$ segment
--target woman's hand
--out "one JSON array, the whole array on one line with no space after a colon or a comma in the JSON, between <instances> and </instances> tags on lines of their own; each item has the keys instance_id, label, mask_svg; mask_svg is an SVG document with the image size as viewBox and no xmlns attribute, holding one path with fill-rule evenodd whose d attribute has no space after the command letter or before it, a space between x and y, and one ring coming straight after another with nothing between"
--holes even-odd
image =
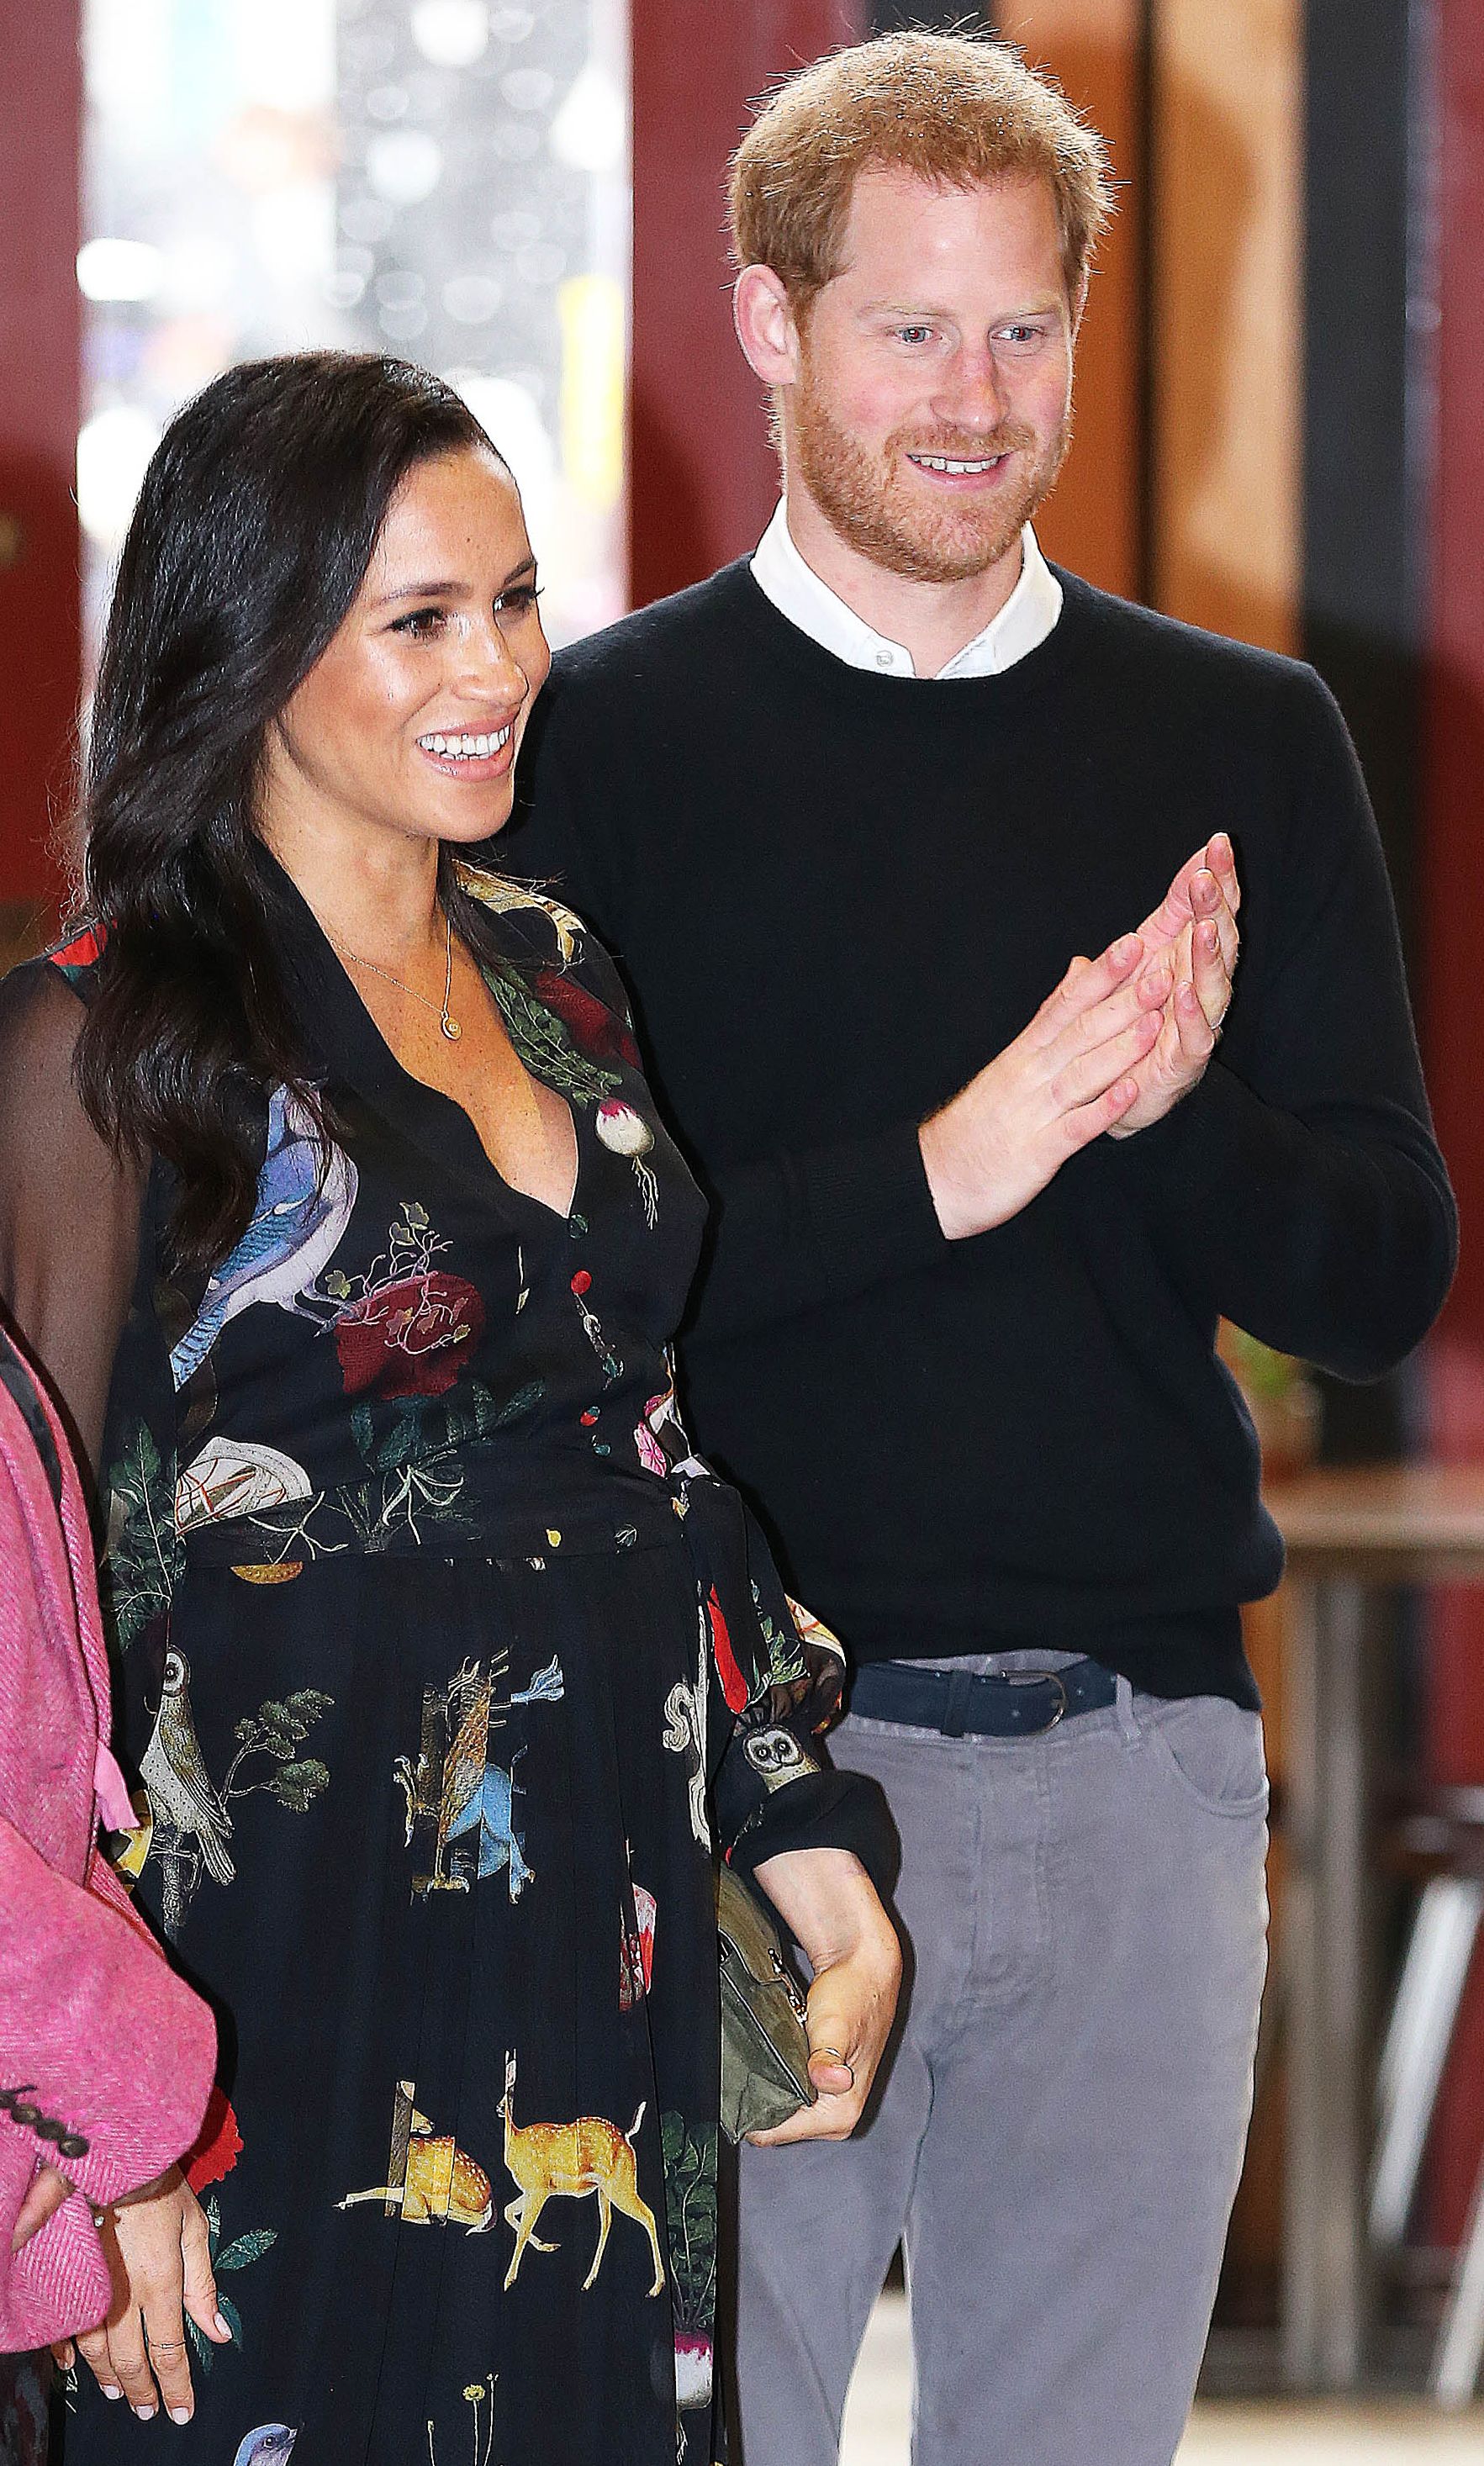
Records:
<instances>
[{"instance_id":1,"label":"woman's hand","mask_svg":"<svg viewBox=\"0 0 1484 2466\"><path fill-rule=\"evenodd\" d=\"M63 2204L75 2188L69 2180L55 2167L43 2164L36 2172L27 2191L13 2227L11 2251L13 2257Z\"/></svg>"},{"instance_id":2,"label":"woman's hand","mask_svg":"<svg viewBox=\"0 0 1484 2466\"><path fill-rule=\"evenodd\" d=\"M218 2309L206 2218L179 2169L172 2166L162 2178L104 2211L100 2230L114 2286L114 2300L103 2326L79 2337L75 2343L107 2398L125 2398L142 2420L152 2418L162 2401L174 2422L185 2423L193 2412L193 2393L188 2361L185 2315L214 2343L229 2343L233 2332ZM64 2368L73 2362L71 2340L53 2349Z\"/></svg>"},{"instance_id":3,"label":"woman's hand","mask_svg":"<svg viewBox=\"0 0 1484 2466\"><path fill-rule=\"evenodd\" d=\"M757 2146L774 2146L814 2138L836 2141L847 2139L860 2119L892 2025L903 1966L897 1936L861 1862L850 1851L823 1849L782 1853L759 1865L754 1875L802 1947L814 1974L807 1999L807 2030L811 2050L809 2072L819 2098L777 2128L747 2136Z\"/></svg>"}]
</instances>

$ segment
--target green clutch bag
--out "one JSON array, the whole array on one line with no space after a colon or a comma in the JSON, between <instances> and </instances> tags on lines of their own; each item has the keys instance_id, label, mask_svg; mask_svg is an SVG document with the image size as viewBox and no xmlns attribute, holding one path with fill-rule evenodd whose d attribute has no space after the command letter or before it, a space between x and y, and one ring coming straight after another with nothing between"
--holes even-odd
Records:
<instances>
[{"instance_id":1,"label":"green clutch bag","mask_svg":"<svg viewBox=\"0 0 1484 2466\"><path fill-rule=\"evenodd\" d=\"M748 2133L774 2128L816 2099L817 2093L809 2077L804 2001L783 1962L778 1936L753 1891L724 1864L717 1872L716 1894L721 1988L721 2124L731 2142L739 2142Z\"/></svg>"}]
</instances>

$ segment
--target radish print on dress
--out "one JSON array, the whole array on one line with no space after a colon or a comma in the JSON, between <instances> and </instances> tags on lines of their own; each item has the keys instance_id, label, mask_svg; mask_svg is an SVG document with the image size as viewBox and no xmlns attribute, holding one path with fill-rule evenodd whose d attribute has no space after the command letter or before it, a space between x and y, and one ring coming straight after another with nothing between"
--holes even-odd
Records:
<instances>
[{"instance_id":1,"label":"radish print on dress","mask_svg":"<svg viewBox=\"0 0 1484 2466\"><path fill-rule=\"evenodd\" d=\"M646 1222L651 1230L656 1226L658 1216L658 1180L645 1159L654 1147L654 1132L634 1108L618 1099L608 1099L598 1105L595 1122L599 1142L610 1152L630 1160L641 1195Z\"/></svg>"}]
</instances>

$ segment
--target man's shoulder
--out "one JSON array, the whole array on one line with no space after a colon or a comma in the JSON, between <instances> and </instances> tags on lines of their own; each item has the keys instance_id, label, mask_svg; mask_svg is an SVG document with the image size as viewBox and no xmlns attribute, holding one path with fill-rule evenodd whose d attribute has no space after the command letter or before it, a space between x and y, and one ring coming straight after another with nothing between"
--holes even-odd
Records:
<instances>
[{"instance_id":1,"label":"man's shoulder","mask_svg":"<svg viewBox=\"0 0 1484 2466\"><path fill-rule=\"evenodd\" d=\"M756 589L750 577L750 560L742 558L701 582L636 611L559 650L553 661L551 685L559 697L578 689L631 688L637 684L676 684L711 663L738 621L747 594Z\"/></svg>"},{"instance_id":2,"label":"man's shoulder","mask_svg":"<svg viewBox=\"0 0 1484 2466\"><path fill-rule=\"evenodd\" d=\"M1100 589L1068 570L1054 568L1065 593L1067 613L1078 628L1087 657L1131 687L1142 686L1155 699L1198 697L1230 712L1316 709L1330 706L1329 691L1311 665L1293 656L1212 632Z\"/></svg>"}]
</instances>

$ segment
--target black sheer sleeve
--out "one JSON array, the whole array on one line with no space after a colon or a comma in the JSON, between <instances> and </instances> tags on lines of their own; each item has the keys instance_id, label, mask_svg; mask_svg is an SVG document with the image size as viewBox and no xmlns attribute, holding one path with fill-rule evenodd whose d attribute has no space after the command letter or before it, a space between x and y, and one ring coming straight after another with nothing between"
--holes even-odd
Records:
<instances>
[{"instance_id":1,"label":"black sheer sleeve","mask_svg":"<svg viewBox=\"0 0 1484 2466\"><path fill-rule=\"evenodd\" d=\"M96 1469L117 1347L126 1319L137 1263L140 1218L148 1166L117 1159L85 1114L73 1081L73 1060L85 1011L80 998L60 971L44 960L19 968L0 984L0 1299L16 1334L57 1395L86 1464Z\"/></svg>"}]
</instances>

